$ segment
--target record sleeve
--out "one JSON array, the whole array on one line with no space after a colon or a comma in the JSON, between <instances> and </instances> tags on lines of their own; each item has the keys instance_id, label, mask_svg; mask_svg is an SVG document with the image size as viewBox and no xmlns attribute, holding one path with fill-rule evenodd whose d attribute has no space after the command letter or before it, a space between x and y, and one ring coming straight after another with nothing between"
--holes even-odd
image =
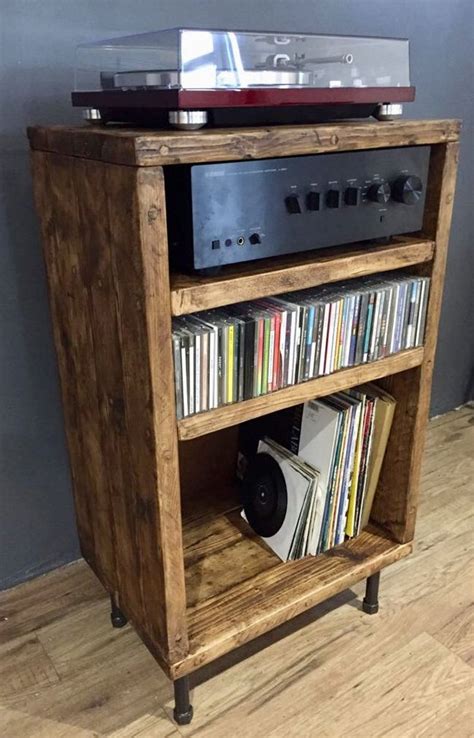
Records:
<instances>
[{"instance_id":1,"label":"record sleeve","mask_svg":"<svg viewBox=\"0 0 474 738\"><path fill-rule=\"evenodd\" d=\"M302 528L306 523L304 512L310 504L309 496L314 490L318 474L316 469L311 471L309 465L304 465L290 452L269 439L259 441L257 457L263 455L271 457L272 462L263 462L265 467L262 471L262 462L251 461L243 480L244 509L241 516L258 532L254 526L265 532L262 536L269 547L284 561L290 558L297 558L301 555L301 547L304 542L300 537ZM275 461L280 471L280 476L275 470Z\"/></svg>"}]
</instances>

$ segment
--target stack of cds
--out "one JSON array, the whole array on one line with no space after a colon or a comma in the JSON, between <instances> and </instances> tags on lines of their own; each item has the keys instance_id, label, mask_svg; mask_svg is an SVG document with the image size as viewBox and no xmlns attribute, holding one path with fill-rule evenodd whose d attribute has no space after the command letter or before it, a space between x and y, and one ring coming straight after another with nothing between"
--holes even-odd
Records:
<instances>
[{"instance_id":1,"label":"stack of cds","mask_svg":"<svg viewBox=\"0 0 474 738\"><path fill-rule=\"evenodd\" d=\"M173 319L173 342L177 411L179 418L251 398L348 367L377 360L399 351L421 345L423 341L429 289L429 278L394 272L310 289L212 310Z\"/></svg>"},{"instance_id":2,"label":"stack of cds","mask_svg":"<svg viewBox=\"0 0 474 738\"><path fill-rule=\"evenodd\" d=\"M395 408L395 399L376 385L369 384L305 403L289 413L282 411L283 423L279 422L278 412L268 418L268 428L274 429L280 443L266 437L258 443L257 453L246 456L247 467L243 479L243 516L251 526L283 560L298 558L308 554L318 554L344 542L346 538L358 535L368 522L390 431ZM281 474L269 473L268 462L262 465L261 454L271 456L270 466L280 466Z\"/></svg>"}]
</instances>

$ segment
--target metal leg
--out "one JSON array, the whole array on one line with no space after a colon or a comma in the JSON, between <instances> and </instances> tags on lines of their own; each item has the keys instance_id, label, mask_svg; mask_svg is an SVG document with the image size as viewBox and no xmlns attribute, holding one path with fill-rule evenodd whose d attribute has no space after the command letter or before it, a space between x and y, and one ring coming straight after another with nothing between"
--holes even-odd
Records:
<instances>
[{"instance_id":1,"label":"metal leg","mask_svg":"<svg viewBox=\"0 0 474 738\"><path fill-rule=\"evenodd\" d=\"M376 614L379 609L378 595L380 578L380 572L378 572L368 577L366 581L366 592L362 604L363 611L368 614Z\"/></svg>"},{"instance_id":2,"label":"metal leg","mask_svg":"<svg viewBox=\"0 0 474 738\"><path fill-rule=\"evenodd\" d=\"M113 628L120 628L124 627L127 623L127 619L116 603L115 599L112 594L110 598L111 602L111 620Z\"/></svg>"},{"instance_id":3,"label":"metal leg","mask_svg":"<svg viewBox=\"0 0 474 738\"><path fill-rule=\"evenodd\" d=\"M189 677L185 676L177 679L173 682L174 686L175 705L173 713L175 721L179 725L185 725L191 722L193 715L193 708L190 703L189 690Z\"/></svg>"}]
</instances>

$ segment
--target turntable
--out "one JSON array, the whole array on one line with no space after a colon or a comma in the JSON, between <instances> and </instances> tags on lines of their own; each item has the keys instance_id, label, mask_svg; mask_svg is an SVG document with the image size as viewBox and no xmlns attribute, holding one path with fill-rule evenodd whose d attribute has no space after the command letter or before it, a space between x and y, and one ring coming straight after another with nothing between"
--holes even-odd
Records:
<instances>
[{"instance_id":1,"label":"turntable","mask_svg":"<svg viewBox=\"0 0 474 738\"><path fill-rule=\"evenodd\" d=\"M333 119L375 116L385 120L402 114L402 103L414 100L415 92L409 80L409 42L405 39L263 32L221 31L177 28L129 36L78 46L76 54L75 90L72 94L72 105L84 108L84 118L94 122L122 122L196 129L208 124L224 126L311 122Z\"/></svg>"}]
</instances>

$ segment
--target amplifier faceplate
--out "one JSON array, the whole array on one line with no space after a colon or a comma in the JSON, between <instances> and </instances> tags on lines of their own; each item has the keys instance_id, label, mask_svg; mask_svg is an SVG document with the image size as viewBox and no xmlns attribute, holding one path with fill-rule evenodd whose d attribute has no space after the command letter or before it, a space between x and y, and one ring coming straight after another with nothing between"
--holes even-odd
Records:
<instances>
[{"instance_id":1,"label":"amplifier faceplate","mask_svg":"<svg viewBox=\"0 0 474 738\"><path fill-rule=\"evenodd\" d=\"M241 262L418 231L422 225L430 150L429 146L409 147L272 159L170 167L165 168L170 251L170 258L174 265L190 269L205 269Z\"/></svg>"}]
</instances>

